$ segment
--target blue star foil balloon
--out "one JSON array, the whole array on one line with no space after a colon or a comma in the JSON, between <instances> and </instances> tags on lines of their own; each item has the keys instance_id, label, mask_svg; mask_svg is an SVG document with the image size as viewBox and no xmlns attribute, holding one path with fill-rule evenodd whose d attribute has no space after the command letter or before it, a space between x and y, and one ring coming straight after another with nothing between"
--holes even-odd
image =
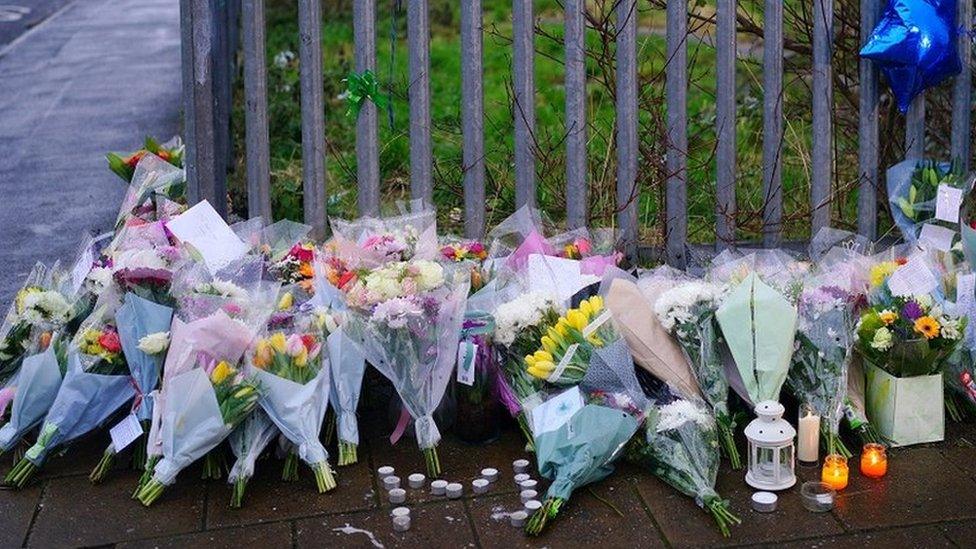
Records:
<instances>
[{"instance_id":1,"label":"blue star foil balloon","mask_svg":"<svg viewBox=\"0 0 976 549\"><path fill-rule=\"evenodd\" d=\"M946 79L960 72L961 65L957 49L956 0L889 0L882 16L864 47L860 51L861 56L875 61L885 75L901 111L906 112L913 99L924 90L937 85Z\"/></svg>"}]
</instances>

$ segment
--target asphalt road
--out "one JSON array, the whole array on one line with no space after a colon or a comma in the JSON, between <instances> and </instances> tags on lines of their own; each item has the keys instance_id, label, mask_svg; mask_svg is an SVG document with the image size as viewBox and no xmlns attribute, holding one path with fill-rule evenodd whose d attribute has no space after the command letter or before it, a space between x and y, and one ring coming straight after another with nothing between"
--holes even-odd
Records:
<instances>
[{"instance_id":1,"label":"asphalt road","mask_svg":"<svg viewBox=\"0 0 976 549\"><path fill-rule=\"evenodd\" d=\"M46 19L51 15L75 0L0 0L0 51L18 37Z\"/></svg>"}]
</instances>

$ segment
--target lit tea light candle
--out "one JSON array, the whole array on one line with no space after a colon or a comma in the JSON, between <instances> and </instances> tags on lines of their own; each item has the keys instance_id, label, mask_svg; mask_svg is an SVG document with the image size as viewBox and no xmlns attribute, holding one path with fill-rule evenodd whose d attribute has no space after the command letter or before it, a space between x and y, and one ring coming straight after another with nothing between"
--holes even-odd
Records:
<instances>
[{"instance_id":1,"label":"lit tea light candle","mask_svg":"<svg viewBox=\"0 0 976 549\"><path fill-rule=\"evenodd\" d=\"M803 464L816 464L819 458L819 444L820 426L821 418L810 404L803 404L800 408L798 423L797 452L797 459Z\"/></svg>"},{"instance_id":2,"label":"lit tea light candle","mask_svg":"<svg viewBox=\"0 0 976 549\"><path fill-rule=\"evenodd\" d=\"M887 459L885 445L874 443L868 443L863 446L860 462L860 470L863 475L870 478L880 478L886 475L887 469Z\"/></svg>"},{"instance_id":3,"label":"lit tea light candle","mask_svg":"<svg viewBox=\"0 0 976 549\"><path fill-rule=\"evenodd\" d=\"M848 484L849 470L846 457L836 454L831 454L825 457L821 475L821 481L837 491L844 489Z\"/></svg>"}]
</instances>

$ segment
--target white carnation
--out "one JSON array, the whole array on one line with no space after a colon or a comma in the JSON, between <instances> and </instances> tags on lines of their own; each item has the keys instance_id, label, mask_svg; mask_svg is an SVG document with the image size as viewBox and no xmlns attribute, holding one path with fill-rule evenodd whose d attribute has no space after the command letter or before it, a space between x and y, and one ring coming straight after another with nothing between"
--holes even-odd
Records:
<instances>
[{"instance_id":1,"label":"white carnation","mask_svg":"<svg viewBox=\"0 0 976 549\"><path fill-rule=\"evenodd\" d=\"M542 321L545 313L550 310L556 310L561 313L560 308L553 296L539 292L531 292L498 307L494 315L496 326L495 341L505 346L511 345L522 330L536 325Z\"/></svg>"},{"instance_id":2,"label":"white carnation","mask_svg":"<svg viewBox=\"0 0 976 549\"><path fill-rule=\"evenodd\" d=\"M676 326L693 320L693 308L699 304L709 307L716 307L721 297L721 290L715 285L699 281L692 281L672 288L661 294L654 305L654 311L664 328L669 331L673 331Z\"/></svg>"},{"instance_id":3,"label":"white carnation","mask_svg":"<svg viewBox=\"0 0 976 549\"><path fill-rule=\"evenodd\" d=\"M693 402L688 400L675 400L669 404L662 406L659 410L658 421L655 427L656 432L661 433L667 431L676 429L689 422L693 422L704 428L709 429L714 428L714 420L712 416L704 407L697 405Z\"/></svg>"}]
</instances>

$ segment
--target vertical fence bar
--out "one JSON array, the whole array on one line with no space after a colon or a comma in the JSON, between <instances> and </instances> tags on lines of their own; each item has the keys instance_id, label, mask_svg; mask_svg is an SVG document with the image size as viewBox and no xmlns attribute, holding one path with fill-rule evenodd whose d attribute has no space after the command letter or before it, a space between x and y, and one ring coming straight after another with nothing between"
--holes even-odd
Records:
<instances>
[{"instance_id":1,"label":"vertical fence bar","mask_svg":"<svg viewBox=\"0 0 976 549\"><path fill-rule=\"evenodd\" d=\"M516 181L516 208L525 204L536 205L534 137L535 123L534 48L534 17L532 0L513 0L513 96L515 177Z\"/></svg>"},{"instance_id":2,"label":"vertical fence bar","mask_svg":"<svg viewBox=\"0 0 976 549\"><path fill-rule=\"evenodd\" d=\"M226 171L229 164L229 144L230 140L229 125L231 86L229 67L229 54L230 50L228 22L228 0L207 0L212 4L215 23L213 28L214 58L213 62L215 114L215 132L217 165L219 170Z\"/></svg>"},{"instance_id":3,"label":"vertical fence bar","mask_svg":"<svg viewBox=\"0 0 976 549\"><path fill-rule=\"evenodd\" d=\"M357 120L356 146L358 193L358 207L360 215L378 215L380 208L380 187L378 137L378 115L376 105L371 101L366 101L363 105ZM367 70L375 72L376 58L376 36L375 27L376 9L375 0L356 0L353 5L356 71L361 74Z\"/></svg>"},{"instance_id":4,"label":"vertical fence bar","mask_svg":"<svg viewBox=\"0 0 976 549\"><path fill-rule=\"evenodd\" d=\"M879 151L879 84L878 71L871 60L860 58L859 63L859 120L858 143L859 173L858 218L858 233L873 241L876 237L877 229L877 195L880 182L878 165ZM861 46L868 41L879 16L881 0L860 0L860 22Z\"/></svg>"},{"instance_id":5,"label":"vertical fence bar","mask_svg":"<svg viewBox=\"0 0 976 549\"><path fill-rule=\"evenodd\" d=\"M925 112L926 108L925 101L925 93L923 91L913 100L905 117L905 158L920 160L924 158L925 134Z\"/></svg>"},{"instance_id":6,"label":"vertical fence bar","mask_svg":"<svg viewBox=\"0 0 976 549\"><path fill-rule=\"evenodd\" d=\"M775 247L780 243L782 231L783 195L781 179L781 152L783 133L782 97L783 85L783 11L782 0L765 0L764 18L763 84L764 88L763 137L763 190L764 194L763 215L763 242L766 247Z\"/></svg>"},{"instance_id":7,"label":"vertical fence bar","mask_svg":"<svg viewBox=\"0 0 976 549\"><path fill-rule=\"evenodd\" d=\"M481 238L485 231L485 190L483 80L483 34L482 4L481 0L461 0L461 9L462 103L461 108L463 139L462 166L464 181L465 237L470 238Z\"/></svg>"},{"instance_id":8,"label":"vertical fence bar","mask_svg":"<svg viewBox=\"0 0 976 549\"><path fill-rule=\"evenodd\" d=\"M616 187L617 223L620 230L624 253L632 260L636 259L637 245L637 202L640 194L637 189L638 143L637 135L638 123L637 50L637 0L619 0L616 6L617 45L616 54L616 102L617 150L617 178Z\"/></svg>"},{"instance_id":9,"label":"vertical fence bar","mask_svg":"<svg viewBox=\"0 0 976 549\"><path fill-rule=\"evenodd\" d=\"M968 173L970 164L971 136L971 98L972 74L970 65L972 57L972 38L970 34L972 28L973 6L972 0L964 0L958 4L957 23L961 30L957 39L960 60L962 65L962 72L955 77L953 94L952 129L951 146L953 158L960 163L960 167L964 173Z\"/></svg>"},{"instance_id":10,"label":"vertical fence bar","mask_svg":"<svg viewBox=\"0 0 976 549\"><path fill-rule=\"evenodd\" d=\"M585 33L585 19L586 9L585 0L565 0L564 15L565 87L566 163L566 185L567 221L570 228L577 228L585 226L588 218L586 98Z\"/></svg>"},{"instance_id":11,"label":"vertical fence bar","mask_svg":"<svg viewBox=\"0 0 976 549\"><path fill-rule=\"evenodd\" d=\"M687 191L686 187L687 151L687 0L667 0L667 45L666 90L668 147L666 155L666 242L668 263L677 267L684 267L686 262L685 251L687 236Z\"/></svg>"},{"instance_id":12,"label":"vertical fence bar","mask_svg":"<svg viewBox=\"0 0 976 549\"><path fill-rule=\"evenodd\" d=\"M716 57L717 69L716 80L716 250L722 250L735 245L736 215L736 83L736 20L737 0L717 0Z\"/></svg>"},{"instance_id":13,"label":"vertical fence bar","mask_svg":"<svg viewBox=\"0 0 976 549\"><path fill-rule=\"evenodd\" d=\"M188 198L191 204L204 200L208 200L219 214L226 216L225 171L217 165L214 116L213 44L212 39L214 20L213 5L209 2L199 2L192 0L180 0L181 26L181 46L183 101L187 146L186 163Z\"/></svg>"},{"instance_id":14,"label":"vertical fence bar","mask_svg":"<svg viewBox=\"0 0 976 549\"><path fill-rule=\"evenodd\" d=\"M408 35L409 55L410 157L411 196L415 199L420 199L432 204L432 159L430 118L429 46L430 32L427 0L408 0Z\"/></svg>"},{"instance_id":15,"label":"vertical fence bar","mask_svg":"<svg viewBox=\"0 0 976 549\"><path fill-rule=\"evenodd\" d=\"M830 225L830 198L833 178L832 89L833 82L831 65L833 34L833 0L814 0L813 19L813 72L812 95L813 120L812 153L812 177L810 193L810 202L812 211L811 222L811 237L816 235L819 230Z\"/></svg>"},{"instance_id":16,"label":"vertical fence bar","mask_svg":"<svg viewBox=\"0 0 976 549\"><path fill-rule=\"evenodd\" d=\"M325 155L326 151L324 123L324 85L323 80L321 31L322 25L321 0L298 0L299 26L299 45L302 128L303 199L305 223L313 227L313 237L324 238L326 225Z\"/></svg>"},{"instance_id":17,"label":"vertical fence bar","mask_svg":"<svg viewBox=\"0 0 976 549\"><path fill-rule=\"evenodd\" d=\"M250 217L260 216L268 222L272 221L272 210L270 196L269 138L266 53L265 0L244 0L242 8L244 71L246 162L248 189L248 213Z\"/></svg>"}]
</instances>

